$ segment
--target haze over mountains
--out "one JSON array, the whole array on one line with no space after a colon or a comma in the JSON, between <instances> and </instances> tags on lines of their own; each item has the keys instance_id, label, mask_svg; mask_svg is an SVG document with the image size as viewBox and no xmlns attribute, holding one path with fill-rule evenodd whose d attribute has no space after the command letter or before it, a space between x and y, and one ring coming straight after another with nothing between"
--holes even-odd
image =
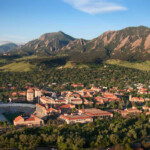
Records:
<instances>
[{"instance_id":1,"label":"haze over mountains","mask_svg":"<svg viewBox=\"0 0 150 150\"><path fill-rule=\"evenodd\" d=\"M142 26L138 26L140 27L129 27L122 30L116 31L108 31L104 33L98 37L92 40L77 39L70 36L60 31L55 33L48 33L43 35L39 38L35 40L31 41L24 45L17 48L16 52L20 55L49 55L66 54L72 57L73 59L79 57L84 59L86 57L96 59L98 58L103 60L106 59L111 59L132 60L150 60L150 28Z\"/></svg>"},{"instance_id":2,"label":"haze over mountains","mask_svg":"<svg viewBox=\"0 0 150 150\"><path fill-rule=\"evenodd\" d=\"M15 49L19 46L17 44L13 43L7 43L0 45L0 53L4 53L9 51L13 49Z\"/></svg>"}]
</instances>

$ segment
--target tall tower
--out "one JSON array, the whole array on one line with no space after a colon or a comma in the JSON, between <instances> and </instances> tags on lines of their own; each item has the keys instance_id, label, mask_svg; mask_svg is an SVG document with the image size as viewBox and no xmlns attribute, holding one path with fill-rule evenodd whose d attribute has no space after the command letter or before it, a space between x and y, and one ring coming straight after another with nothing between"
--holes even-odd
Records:
<instances>
[{"instance_id":1,"label":"tall tower","mask_svg":"<svg viewBox=\"0 0 150 150\"><path fill-rule=\"evenodd\" d=\"M132 97L132 95L129 95L129 101L131 101Z\"/></svg>"},{"instance_id":2,"label":"tall tower","mask_svg":"<svg viewBox=\"0 0 150 150\"><path fill-rule=\"evenodd\" d=\"M41 90L37 89L35 89L35 98L40 97L41 97Z\"/></svg>"},{"instance_id":3,"label":"tall tower","mask_svg":"<svg viewBox=\"0 0 150 150\"><path fill-rule=\"evenodd\" d=\"M27 101L32 102L33 102L34 98L34 93L32 89L31 88L27 90Z\"/></svg>"}]
</instances>

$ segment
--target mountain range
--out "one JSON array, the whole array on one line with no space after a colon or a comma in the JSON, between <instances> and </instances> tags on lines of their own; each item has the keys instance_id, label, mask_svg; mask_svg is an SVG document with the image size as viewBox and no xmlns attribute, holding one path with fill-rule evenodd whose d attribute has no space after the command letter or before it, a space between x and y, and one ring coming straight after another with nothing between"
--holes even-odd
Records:
<instances>
[{"instance_id":1,"label":"mountain range","mask_svg":"<svg viewBox=\"0 0 150 150\"><path fill-rule=\"evenodd\" d=\"M140 60L144 61L145 60L150 60L150 28L142 26L138 26L140 27L129 27L121 30L115 31L108 31L104 33L98 37L91 40L79 39L74 38L66 34L61 31L53 33L47 33L43 35L39 38L35 40L31 41L26 44L22 46L20 46L12 53L16 53L20 55L40 55L38 56L47 55L57 55L64 54L70 56L73 60L92 59L96 60L99 59L103 60L108 59L115 59L135 61Z\"/></svg>"},{"instance_id":2,"label":"mountain range","mask_svg":"<svg viewBox=\"0 0 150 150\"><path fill-rule=\"evenodd\" d=\"M9 51L13 49L15 49L19 46L17 44L13 43L8 43L0 45L0 53L4 53Z\"/></svg>"}]
</instances>

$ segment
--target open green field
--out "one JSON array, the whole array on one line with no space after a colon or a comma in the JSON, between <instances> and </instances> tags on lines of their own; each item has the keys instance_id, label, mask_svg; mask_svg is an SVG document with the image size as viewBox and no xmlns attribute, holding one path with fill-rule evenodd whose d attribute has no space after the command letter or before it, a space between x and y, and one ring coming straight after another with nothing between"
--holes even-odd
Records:
<instances>
[{"instance_id":1,"label":"open green field","mask_svg":"<svg viewBox=\"0 0 150 150\"><path fill-rule=\"evenodd\" d=\"M33 56L23 56L25 57L14 59L17 61L29 60L34 59L39 57L35 55L31 55Z\"/></svg>"},{"instance_id":2,"label":"open green field","mask_svg":"<svg viewBox=\"0 0 150 150\"><path fill-rule=\"evenodd\" d=\"M9 61L6 59L0 59L0 63L7 63Z\"/></svg>"},{"instance_id":3,"label":"open green field","mask_svg":"<svg viewBox=\"0 0 150 150\"><path fill-rule=\"evenodd\" d=\"M10 64L5 65L1 67L0 66L0 70L4 71L17 72L26 72L31 71L31 70L36 68L36 66L35 65L31 65L30 63L22 61L23 62L14 62Z\"/></svg>"},{"instance_id":4,"label":"open green field","mask_svg":"<svg viewBox=\"0 0 150 150\"><path fill-rule=\"evenodd\" d=\"M15 61L25 61L35 59L39 60L40 59L54 59L56 56L42 56L33 55L29 56L25 56L20 58L15 59ZM63 55L58 56L60 55L57 56L58 57L63 57ZM64 56L65 56L65 55L64 54Z\"/></svg>"},{"instance_id":5,"label":"open green field","mask_svg":"<svg viewBox=\"0 0 150 150\"><path fill-rule=\"evenodd\" d=\"M117 60L107 60L105 63L107 64L116 65L124 67L136 69L144 71L150 71L150 61L142 62L133 62L135 63L125 61Z\"/></svg>"}]
</instances>

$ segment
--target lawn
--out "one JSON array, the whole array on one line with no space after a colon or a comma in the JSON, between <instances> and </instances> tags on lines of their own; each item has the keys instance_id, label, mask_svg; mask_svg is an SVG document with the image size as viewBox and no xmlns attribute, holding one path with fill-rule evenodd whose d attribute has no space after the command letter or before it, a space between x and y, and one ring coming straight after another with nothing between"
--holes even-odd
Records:
<instances>
[{"instance_id":1,"label":"lawn","mask_svg":"<svg viewBox=\"0 0 150 150\"><path fill-rule=\"evenodd\" d=\"M0 66L0 70L14 72L26 72L30 71L35 68L37 67L35 65L31 65L30 63L22 61L23 62L14 62L10 64L5 65L1 67Z\"/></svg>"},{"instance_id":2,"label":"lawn","mask_svg":"<svg viewBox=\"0 0 150 150\"><path fill-rule=\"evenodd\" d=\"M34 55L30 56L23 56L25 57L14 59L17 61L29 60L39 58L38 56Z\"/></svg>"},{"instance_id":3,"label":"lawn","mask_svg":"<svg viewBox=\"0 0 150 150\"><path fill-rule=\"evenodd\" d=\"M9 61L6 59L0 59L0 63L7 63Z\"/></svg>"},{"instance_id":4,"label":"lawn","mask_svg":"<svg viewBox=\"0 0 150 150\"><path fill-rule=\"evenodd\" d=\"M140 62L132 62L134 63L130 62L118 60L116 60L110 59L112 60L108 60L107 59L106 64L118 65L119 66L130 68L136 69L144 71L150 71L150 61Z\"/></svg>"}]
</instances>

